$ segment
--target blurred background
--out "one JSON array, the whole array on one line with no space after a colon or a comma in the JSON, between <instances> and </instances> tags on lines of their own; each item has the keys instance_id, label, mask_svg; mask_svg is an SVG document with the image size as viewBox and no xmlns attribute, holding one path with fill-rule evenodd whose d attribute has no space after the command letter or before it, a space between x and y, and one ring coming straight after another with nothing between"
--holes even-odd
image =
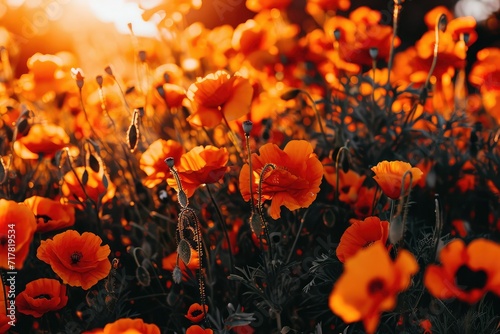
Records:
<instances>
[{"instance_id":1,"label":"blurred background","mask_svg":"<svg viewBox=\"0 0 500 334\"><path fill-rule=\"evenodd\" d=\"M134 33L138 36L155 37L157 33L155 23L162 19L161 13L154 14L147 23L142 20L143 8L152 8L161 4L170 9L176 6L185 6L191 1L183 0L5 0L0 0L0 26L6 27L14 36L15 41L19 44L19 52L15 61L16 75L27 72L26 60L36 52L51 54L61 51L70 51L79 56L82 68L97 61L110 63L122 54L129 52L130 46L130 32L126 24L132 22ZM398 33L402 41L401 50L413 44L426 29L423 18L427 11L439 5L446 6L458 16L469 15L475 16L478 23L479 40L470 48L469 56L475 60L475 51L490 45L500 45L500 0L450 0L428 1L406 0L403 5ZM182 19L184 26L198 21L203 23L208 29L228 23L234 27L255 15L245 7L245 0L203 0L199 9L191 9ZM351 11L363 5L382 11L386 24L391 24L393 0L351 0L351 6L348 12L338 12L337 15L347 15ZM287 11L290 21L306 26L313 24L313 20L306 14L305 8L306 0L293 0Z\"/></svg>"}]
</instances>

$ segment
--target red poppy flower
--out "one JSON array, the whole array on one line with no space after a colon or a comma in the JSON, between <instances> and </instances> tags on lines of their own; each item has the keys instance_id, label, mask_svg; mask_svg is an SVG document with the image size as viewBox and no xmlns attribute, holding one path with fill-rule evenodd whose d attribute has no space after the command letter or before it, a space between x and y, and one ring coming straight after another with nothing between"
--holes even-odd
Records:
<instances>
[{"instance_id":1,"label":"red poppy flower","mask_svg":"<svg viewBox=\"0 0 500 334\"><path fill-rule=\"evenodd\" d=\"M73 205L67 204L61 204L63 203L39 196L33 196L26 199L24 202L33 212L37 220L37 228L36 232L46 232L58 229L62 229L68 227L73 226L75 222L75 209Z\"/></svg>"},{"instance_id":2,"label":"red poppy flower","mask_svg":"<svg viewBox=\"0 0 500 334\"><path fill-rule=\"evenodd\" d=\"M69 145L70 138L62 127L52 124L33 124L31 127L27 135L18 139L18 145L15 144L16 153L20 153L21 157L23 153L18 151L23 147L40 156L53 156L54 153Z\"/></svg>"},{"instance_id":3,"label":"red poppy flower","mask_svg":"<svg viewBox=\"0 0 500 334\"><path fill-rule=\"evenodd\" d=\"M111 269L111 264L108 258L110 251L109 245L101 246L102 240L99 236L89 232L85 232L81 234L74 230L69 230L56 235L53 239L43 240L37 251L37 257L41 260L49 264L54 272L62 279L64 283L73 286L81 286L85 291L93 286L100 280L108 276Z\"/></svg>"},{"instance_id":4,"label":"red poppy flower","mask_svg":"<svg viewBox=\"0 0 500 334\"><path fill-rule=\"evenodd\" d=\"M208 311L208 306L204 304L204 307L198 303L193 303L189 308L187 313L185 317L192 322L196 323L200 322Z\"/></svg>"},{"instance_id":5,"label":"red poppy flower","mask_svg":"<svg viewBox=\"0 0 500 334\"><path fill-rule=\"evenodd\" d=\"M142 155L140 159L140 168L148 175L143 181L146 187L152 188L159 184L171 176L169 169L164 160L173 156L176 168L180 163L181 155L185 152L181 144L173 140L167 140L159 139L154 141Z\"/></svg>"},{"instance_id":6,"label":"red poppy flower","mask_svg":"<svg viewBox=\"0 0 500 334\"><path fill-rule=\"evenodd\" d=\"M67 197L76 198L83 202L88 198L97 203L100 199L103 204L114 197L116 189L115 185L110 180L108 176L106 176L107 183L104 182L105 173L102 170L98 172L93 171L90 167L85 167L81 166L74 168L74 172L70 171L65 174L63 178L64 182L62 186L62 193ZM83 190L81 184L85 171L86 171L88 178Z\"/></svg>"},{"instance_id":7,"label":"red poppy flower","mask_svg":"<svg viewBox=\"0 0 500 334\"><path fill-rule=\"evenodd\" d=\"M147 334L161 334L160 330L158 326L154 324L150 324L146 323L141 319L122 318L115 321L115 322L107 324L102 330L94 330L87 332L82 333L84 334Z\"/></svg>"},{"instance_id":8,"label":"red poppy flower","mask_svg":"<svg viewBox=\"0 0 500 334\"><path fill-rule=\"evenodd\" d=\"M385 195L394 200L398 199L401 195L401 190L403 181L402 179L404 174L408 171L410 171L412 176L412 184L415 185L419 181L423 174L418 167L413 167L408 163L400 161L383 161L370 169L375 173L374 178L381 188ZM409 176L406 176L404 182L405 182L404 189L408 189L409 183Z\"/></svg>"},{"instance_id":9,"label":"red poppy flower","mask_svg":"<svg viewBox=\"0 0 500 334\"><path fill-rule=\"evenodd\" d=\"M13 263L16 269L22 269L29 251L30 245L37 227L35 216L28 207L24 204L9 200L0 199L0 267L6 269L12 269ZM11 247L13 242L16 247ZM11 258L13 253L16 258Z\"/></svg>"},{"instance_id":10,"label":"red poppy flower","mask_svg":"<svg viewBox=\"0 0 500 334\"><path fill-rule=\"evenodd\" d=\"M228 121L235 120L249 112L253 94L253 88L248 79L244 78L238 74L231 75L224 71L218 71L210 74L194 83L188 89L187 96L192 102L193 112L188 118L189 123L196 126L200 126L213 127L221 123L223 117Z\"/></svg>"},{"instance_id":11,"label":"red poppy flower","mask_svg":"<svg viewBox=\"0 0 500 334\"><path fill-rule=\"evenodd\" d=\"M211 329L205 329L197 325L192 325L186 330L186 334L213 334L213 330Z\"/></svg>"},{"instance_id":12,"label":"red poppy flower","mask_svg":"<svg viewBox=\"0 0 500 334\"><path fill-rule=\"evenodd\" d=\"M329 306L332 311L342 318L344 322L349 323L362 320L367 333L374 333L379 323L381 312L393 310L396 305L396 298L398 293L408 288L412 277L418 270L418 265L413 255L404 249L400 250L395 261L392 261L383 242L377 241L372 246L361 250L345 262L343 275L337 280L329 298Z\"/></svg>"},{"instance_id":13,"label":"red poppy flower","mask_svg":"<svg viewBox=\"0 0 500 334\"><path fill-rule=\"evenodd\" d=\"M66 306L68 299L66 292L66 286L54 279L42 278L30 282L26 286L25 290L20 293L16 298L16 305L20 313L33 316L39 318L48 312L61 309Z\"/></svg>"},{"instance_id":14,"label":"red poppy flower","mask_svg":"<svg viewBox=\"0 0 500 334\"><path fill-rule=\"evenodd\" d=\"M490 240L480 238L473 240L470 244L466 245L462 239L455 239L448 243L441 251L439 257L441 265L429 265L426 269L424 277L424 284L432 295L440 299L456 298L471 304L478 302L488 290L500 297L500 264L498 260L500 257L500 245Z\"/></svg>"},{"instance_id":15,"label":"red poppy flower","mask_svg":"<svg viewBox=\"0 0 500 334\"><path fill-rule=\"evenodd\" d=\"M285 147L283 151L273 144L265 144L259 150L260 155L252 154L253 176L253 188L254 200L258 199L257 191L261 172L264 166L270 163L276 165L275 169L269 168L262 182L262 196L264 200L271 200L270 212L270 216L275 219L280 218L280 207L284 206L291 210L308 207L314 201L319 190L323 175L323 166L314 153L311 144L304 140L292 140ZM241 194L246 201L250 200L250 174L249 165L245 164L241 170L239 178L239 185Z\"/></svg>"},{"instance_id":16,"label":"red poppy flower","mask_svg":"<svg viewBox=\"0 0 500 334\"><path fill-rule=\"evenodd\" d=\"M389 233L389 221L382 221L377 217L369 217L363 220L351 220L353 221L352 225L347 228L343 234L336 250L336 255L341 262L345 262L349 258L356 254L359 250L367 247L371 245L376 241L380 240L384 245L387 241Z\"/></svg>"},{"instance_id":17,"label":"red poppy flower","mask_svg":"<svg viewBox=\"0 0 500 334\"><path fill-rule=\"evenodd\" d=\"M224 175L227 171L228 167L226 167L229 158L229 154L226 148L219 148L209 145L205 147L201 146L196 147L181 156L179 164L177 168L180 178L182 182L182 186L187 196L190 197L194 194L194 192L200 185L218 182ZM178 191L178 186L174 178L170 178L167 180L169 185Z\"/></svg>"}]
</instances>

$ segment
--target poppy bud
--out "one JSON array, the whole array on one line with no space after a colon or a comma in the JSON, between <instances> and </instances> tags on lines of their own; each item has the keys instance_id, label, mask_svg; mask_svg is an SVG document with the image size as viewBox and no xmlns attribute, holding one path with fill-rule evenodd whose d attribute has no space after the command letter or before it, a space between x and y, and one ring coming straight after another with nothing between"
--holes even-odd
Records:
<instances>
[{"instance_id":1,"label":"poppy bud","mask_svg":"<svg viewBox=\"0 0 500 334\"><path fill-rule=\"evenodd\" d=\"M281 99L285 100L286 101L293 99L298 96L298 94L302 91L299 89L293 89L291 90L290 90L281 95Z\"/></svg>"},{"instance_id":2,"label":"poppy bud","mask_svg":"<svg viewBox=\"0 0 500 334\"><path fill-rule=\"evenodd\" d=\"M249 135L253 127L253 125L252 121L248 120L247 120L243 122L242 126L244 131L246 135Z\"/></svg>"},{"instance_id":3,"label":"poppy bud","mask_svg":"<svg viewBox=\"0 0 500 334\"><path fill-rule=\"evenodd\" d=\"M445 32L445 31L447 27L448 19L447 21L447 16L445 14L441 14L441 15L438 20L437 24L437 28L443 32Z\"/></svg>"},{"instance_id":4,"label":"poppy bud","mask_svg":"<svg viewBox=\"0 0 500 334\"><path fill-rule=\"evenodd\" d=\"M142 266L138 266L136 270L136 279L137 279L139 284L146 287L150 285L151 279L149 272Z\"/></svg>"},{"instance_id":5,"label":"poppy bud","mask_svg":"<svg viewBox=\"0 0 500 334\"><path fill-rule=\"evenodd\" d=\"M138 56L141 62L145 62L146 60L146 55L147 57L146 51L142 50L141 49L138 53Z\"/></svg>"},{"instance_id":6,"label":"poppy bud","mask_svg":"<svg viewBox=\"0 0 500 334\"><path fill-rule=\"evenodd\" d=\"M169 168L173 168L174 166L174 159L173 157L169 157L164 160L164 161L167 165Z\"/></svg>"},{"instance_id":7,"label":"poppy bud","mask_svg":"<svg viewBox=\"0 0 500 334\"><path fill-rule=\"evenodd\" d=\"M336 41L337 39L337 41L340 40L341 36L341 32L340 29L335 29L333 33L333 35Z\"/></svg>"},{"instance_id":8,"label":"poppy bud","mask_svg":"<svg viewBox=\"0 0 500 334\"><path fill-rule=\"evenodd\" d=\"M374 47L371 47L369 50L370 57L374 60L378 57L379 52L378 48Z\"/></svg>"},{"instance_id":9,"label":"poppy bud","mask_svg":"<svg viewBox=\"0 0 500 334\"><path fill-rule=\"evenodd\" d=\"M108 66L104 69L105 71L108 75L113 76L113 72L111 67L109 66Z\"/></svg>"},{"instance_id":10,"label":"poppy bud","mask_svg":"<svg viewBox=\"0 0 500 334\"><path fill-rule=\"evenodd\" d=\"M182 279L182 272L179 266L175 266L172 273L174 282L178 284L181 283Z\"/></svg>"},{"instance_id":11,"label":"poppy bud","mask_svg":"<svg viewBox=\"0 0 500 334\"><path fill-rule=\"evenodd\" d=\"M103 79L102 75L98 75L97 77L96 75L96 81L98 84L101 89L103 84Z\"/></svg>"}]
</instances>

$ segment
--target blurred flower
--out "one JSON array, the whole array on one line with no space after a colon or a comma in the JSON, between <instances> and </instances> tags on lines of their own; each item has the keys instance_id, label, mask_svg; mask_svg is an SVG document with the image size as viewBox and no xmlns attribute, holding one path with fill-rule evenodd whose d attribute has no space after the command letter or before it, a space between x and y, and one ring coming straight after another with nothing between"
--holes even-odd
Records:
<instances>
[{"instance_id":1,"label":"blurred flower","mask_svg":"<svg viewBox=\"0 0 500 334\"><path fill-rule=\"evenodd\" d=\"M336 250L336 254L339 260L343 263L357 253L361 249L371 246L374 242L380 240L385 245L387 241L389 232L389 221L382 221L377 217L368 217L363 220L352 219L352 224L346 229L341 238L338 246Z\"/></svg>"},{"instance_id":2,"label":"blurred flower","mask_svg":"<svg viewBox=\"0 0 500 334\"><path fill-rule=\"evenodd\" d=\"M420 327L424 330L423 334L432 334L432 324L430 320L429 319L425 319L420 321Z\"/></svg>"},{"instance_id":3,"label":"blurred flower","mask_svg":"<svg viewBox=\"0 0 500 334\"><path fill-rule=\"evenodd\" d=\"M204 304L204 307L198 303L193 303L189 308L187 313L185 317L192 322L196 323L200 322L208 311L208 306Z\"/></svg>"},{"instance_id":4,"label":"blurred flower","mask_svg":"<svg viewBox=\"0 0 500 334\"><path fill-rule=\"evenodd\" d=\"M219 148L209 145L205 147L201 146L195 147L188 152L182 155L177 170L182 182L182 187L188 197L191 197L200 185L218 182L228 170L227 163L229 158L229 154L226 148ZM178 185L174 178L171 177L167 180L169 185L178 191Z\"/></svg>"},{"instance_id":5,"label":"blurred flower","mask_svg":"<svg viewBox=\"0 0 500 334\"><path fill-rule=\"evenodd\" d=\"M7 333L7 332L11 326L9 322L13 321L11 320L14 320L7 316L7 312L9 306L7 303L11 302L5 298L9 295L9 285L5 285L3 284L4 283L0 284L0 333ZM0 32L1 34L1 29Z\"/></svg>"},{"instance_id":6,"label":"blurred flower","mask_svg":"<svg viewBox=\"0 0 500 334\"><path fill-rule=\"evenodd\" d=\"M269 168L262 181L262 198L265 200L271 200L270 212L270 216L275 219L280 218L280 207L284 206L291 210L308 207L314 201L319 190L323 175L323 166L314 153L311 144L304 140L291 140L285 147L283 151L273 144L265 144L259 150L259 155L252 153L253 177L253 188L254 200L258 199L258 192L257 190L261 173L263 168L267 164L273 164L277 167L275 169ZM250 174L249 165L245 164L240 171L239 182L240 191L245 201L250 201Z\"/></svg>"},{"instance_id":7,"label":"blurred flower","mask_svg":"<svg viewBox=\"0 0 500 334\"><path fill-rule=\"evenodd\" d=\"M152 188L164 181L171 175L168 167L165 162L165 159L170 157L174 158L174 162L176 167L180 164L181 157L184 152L184 150L181 144L173 140L156 139L142 155L140 159L140 167L148 176L142 181L147 187Z\"/></svg>"},{"instance_id":8,"label":"blurred flower","mask_svg":"<svg viewBox=\"0 0 500 334\"><path fill-rule=\"evenodd\" d=\"M374 179L381 188L385 195L394 200L398 199L401 195L401 189L403 185L403 175L408 171L410 171L412 176L412 185L415 185L423 175L419 168L413 167L408 163L400 161L382 161L370 169L375 173ZM406 175L404 182L404 189L407 190L410 183L409 181L410 177Z\"/></svg>"},{"instance_id":9,"label":"blurred flower","mask_svg":"<svg viewBox=\"0 0 500 334\"><path fill-rule=\"evenodd\" d=\"M418 265L413 255L405 249L400 250L396 259L392 261L383 243L377 240L371 247L361 250L345 262L343 275L336 282L329 298L329 308L347 323L362 321L367 333L375 333L382 312L393 310L396 305L396 296L410 285L411 278L418 270Z\"/></svg>"},{"instance_id":10,"label":"blurred flower","mask_svg":"<svg viewBox=\"0 0 500 334\"><path fill-rule=\"evenodd\" d=\"M88 332L84 332L83 334L133 334L161 334L160 330L158 326L154 324L150 324L146 323L141 319L122 318L115 321L115 322L107 324L102 330L98 329L93 330Z\"/></svg>"},{"instance_id":11,"label":"blurred flower","mask_svg":"<svg viewBox=\"0 0 500 334\"><path fill-rule=\"evenodd\" d=\"M347 11L351 4L350 0L307 0L306 5L306 11L314 17L316 15L324 12L341 10L342 11Z\"/></svg>"},{"instance_id":12,"label":"blurred flower","mask_svg":"<svg viewBox=\"0 0 500 334\"><path fill-rule=\"evenodd\" d=\"M108 258L110 251L109 245L101 246L102 240L99 236L89 232L85 232L81 234L74 230L68 230L54 236L53 239L43 240L37 250L37 257L51 266L52 270L63 280L63 283L73 286L81 286L85 291L93 286L100 280L108 276L111 268L111 264Z\"/></svg>"},{"instance_id":13,"label":"blurred flower","mask_svg":"<svg viewBox=\"0 0 500 334\"><path fill-rule=\"evenodd\" d=\"M75 60L67 55L67 53L63 54L63 58L56 55L36 53L28 59L27 64L29 73L21 75L17 83L24 96L33 101L37 99L41 99L47 102L53 99L55 95L69 90L74 87L74 83L67 69L68 66L73 65L67 63Z\"/></svg>"},{"instance_id":14,"label":"blurred flower","mask_svg":"<svg viewBox=\"0 0 500 334\"><path fill-rule=\"evenodd\" d=\"M203 328L197 325L192 325L186 330L186 334L213 334L213 330L208 328L206 329Z\"/></svg>"},{"instance_id":15,"label":"blurred flower","mask_svg":"<svg viewBox=\"0 0 500 334\"><path fill-rule=\"evenodd\" d=\"M187 279L188 275L187 272L188 270L192 271L196 271L199 267L199 258L198 254L195 250L191 249L191 259L187 267L182 260L179 260L179 267L182 272L183 279ZM177 264L177 252L175 251L170 254L162 259L162 269L172 272Z\"/></svg>"},{"instance_id":16,"label":"blurred flower","mask_svg":"<svg viewBox=\"0 0 500 334\"><path fill-rule=\"evenodd\" d=\"M351 12L348 19L340 16L335 16L329 19L324 25L325 33L333 40L333 32L337 30L340 31L340 36L338 48L341 59L348 62L368 66L372 66L372 58L370 54L370 49L377 48L379 52L378 59L388 60L393 31L391 26L379 24L383 16L380 11L373 10L366 6L362 6ZM400 43L400 39L397 36L394 42L396 48Z\"/></svg>"},{"instance_id":17,"label":"blurred flower","mask_svg":"<svg viewBox=\"0 0 500 334\"><path fill-rule=\"evenodd\" d=\"M338 183L339 189L335 191L337 191L339 195L339 200L345 203L352 205L358 201L358 197L359 191L363 184L366 178L366 175L361 175L350 169L346 172L340 170L339 178ZM336 190L337 184L337 174L334 166L334 162L329 159L323 160L324 168L324 175L327 182Z\"/></svg>"},{"instance_id":18,"label":"blurred flower","mask_svg":"<svg viewBox=\"0 0 500 334\"><path fill-rule=\"evenodd\" d=\"M465 193L465 192L473 190L475 188L476 180L476 173L474 165L469 161L466 161L461 168L460 177L456 182L456 186L460 192Z\"/></svg>"},{"instance_id":19,"label":"blurred flower","mask_svg":"<svg viewBox=\"0 0 500 334\"><path fill-rule=\"evenodd\" d=\"M490 48L484 48L477 53L477 61L475 62L469 75L469 80L471 84L480 89L483 105L487 112L500 124L500 68L498 65L500 62L500 49L492 47Z\"/></svg>"},{"instance_id":20,"label":"blurred flower","mask_svg":"<svg viewBox=\"0 0 500 334\"><path fill-rule=\"evenodd\" d=\"M25 204L16 202L11 200L0 199L0 268L11 269L13 264L17 270L22 269L30 248L30 245L37 227L35 217L29 208ZM12 243L15 247L14 253L12 250ZM11 258L13 253L16 258Z\"/></svg>"},{"instance_id":21,"label":"blurred flower","mask_svg":"<svg viewBox=\"0 0 500 334\"><path fill-rule=\"evenodd\" d=\"M193 112L188 118L189 123L193 125L200 126L213 127L219 124L224 117L228 121L234 120L248 113L253 95L253 89L248 79L244 78L237 73L232 76L224 71L218 71L208 75L194 83L188 89L187 96L192 102Z\"/></svg>"},{"instance_id":22,"label":"blurred flower","mask_svg":"<svg viewBox=\"0 0 500 334\"><path fill-rule=\"evenodd\" d=\"M276 9L283 10L289 6L291 2L291 0L246 0L246 7L250 10L254 12L258 13L264 10Z\"/></svg>"},{"instance_id":23,"label":"blurred flower","mask_svg":"<svg viewBox=\"0 0 500 334\"><path fill-rule=\"evenodd\" d=\"M64 182L61 189L64 196L77 199L83 203L87 198L91 199L94 203L98 203L100 198L102 204L110 200L114 197L116 189L115 185L113 184L102 170L98 172L93 171L92 168L81 166L74 168L74 172L70 171L65 174L63 178ZM84 183L84 175L86 175L87 180ZM103 179L106 178L106 183Z\"/></svg>"},{"instance_id":24,"label":"blurred flower","mask_svg":"<svg viewBox=\"0 0 500 334\"><path fill-rule=\"evenodd\" d=\"M23 156L22 147L24 147L32 153L34 153L42 157L45 156L51 157L56 152L69 145L70 139L68 135L62 127L54 124L35 124L31 126L27 135L17 140L14 144L15 151L19 156Z\"/></svg>"},{"instance_id":25,"label":"blurred flower","mask_svg":"<svg viewBox=\"0 0 500 334\"><path fill-rule=\"evenodd\" d=\"M351 205L357 218L365 218L372 214L373 207L375 203L375 197L377 194L377 188L375 187L370 188L363 186L359 188L359 190L357 194L358 200Z\"/></svg>"},{"instance_id":26,"label":"blurred flower","mask_svg":"<svg viewBox=\"0 0 500 334\"><path fill-rule=\"evenodd\" d=\"M440 299L446 299L455 298L468 303L473 304L479 301L488 291L500 296L500 264L498 260L500 256L500 245L492 241L478 237L466 245L464 241L460 239L453 240L443 247L439 255L440 265L428 265L425 272L424 279L424 284L433 296Z\"/></svg>"},{"instance_id":27,"label":"blurred flower","mask_svg":"<svg viewBox=\"0 0 500 334\"><path fill-rule=\"evenodd\" d=\"M25 290L18 294L16 298L16 305L19 312L23 314L30 315L37 318L41 317L47 312L59 310L66 306L69 297L66 294L66 286L54 279L42 278L30 282L26 285Z\"/></svg>"},{"instance_id":28,"label":"blurred flower","mask_svg":"<svg viewBox=\"0 0 500 334\"><path fill-rule=\"evenodd\" d=\"M33 212L37 221L37 227L36 232L42 233L73 226L75 222L75 209L73 205L69 204L62 204L61 202L39 196L33 196L26 199L24 202Z\"/></svg>"}]
</instances>

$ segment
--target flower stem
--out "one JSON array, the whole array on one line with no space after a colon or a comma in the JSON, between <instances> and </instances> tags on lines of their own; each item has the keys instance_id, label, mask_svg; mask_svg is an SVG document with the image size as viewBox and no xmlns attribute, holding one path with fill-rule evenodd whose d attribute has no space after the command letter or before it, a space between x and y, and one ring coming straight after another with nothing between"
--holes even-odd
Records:
<instances>
[{"instance_id":1,"label":"flower stem","mask_svg":"<svg viewBox=\"0 0 500 334\"><path fill-rule=\"evenodd\" d=\"M230 272L232 272L233 268L233 262L234 264L232 250L229 236L225 222L219 207L213 195L209 185L207 183L206 187L207 191L216 211L218 217L220 222L220 225L228 246L229 259L230 265Z\"/></svg>"}]
</instances>

